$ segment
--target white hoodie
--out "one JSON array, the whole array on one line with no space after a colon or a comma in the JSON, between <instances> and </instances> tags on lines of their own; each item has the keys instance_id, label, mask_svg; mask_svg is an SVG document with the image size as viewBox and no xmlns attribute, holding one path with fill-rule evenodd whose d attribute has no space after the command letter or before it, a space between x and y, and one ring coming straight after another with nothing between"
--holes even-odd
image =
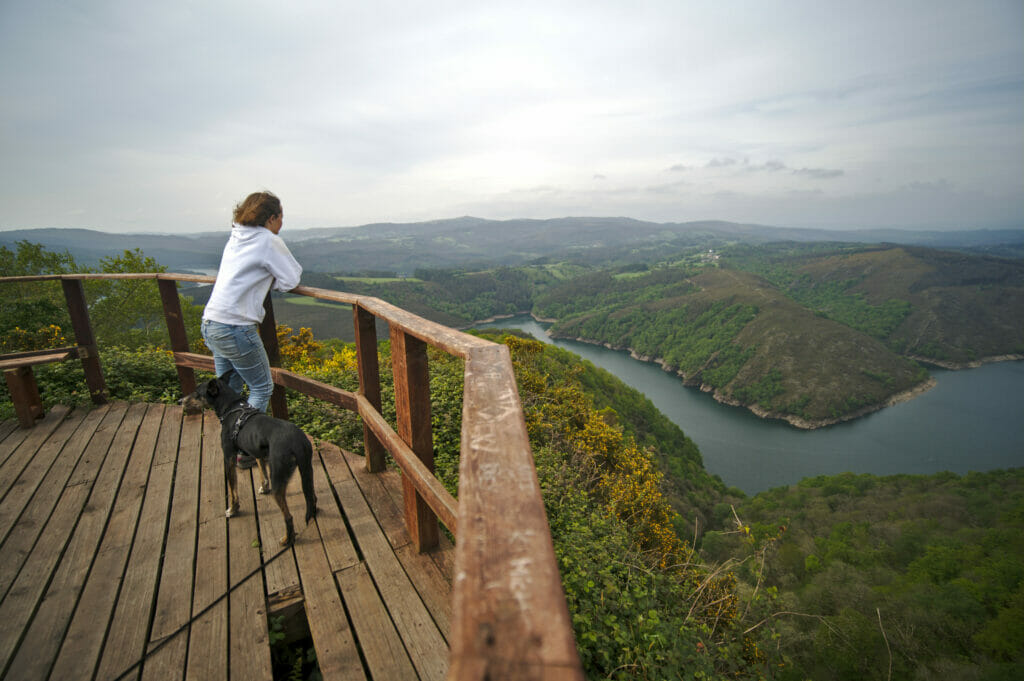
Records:
<instances>
[{"instance_id":1,"label":"white hoodie","mask_svg":"<svg viewBox=\"0 0 1024 681\"><path fill-rule=\"evenodd\" d=\"M299 284L302 268L292 255L282 239L265 227L233 225L231 235L225 247L213 291L203 313L203 319L233 325L248 325L261 322L265 313L263 302L271 286L277 291L289 291Z\"/></svg>"}]
</instances>

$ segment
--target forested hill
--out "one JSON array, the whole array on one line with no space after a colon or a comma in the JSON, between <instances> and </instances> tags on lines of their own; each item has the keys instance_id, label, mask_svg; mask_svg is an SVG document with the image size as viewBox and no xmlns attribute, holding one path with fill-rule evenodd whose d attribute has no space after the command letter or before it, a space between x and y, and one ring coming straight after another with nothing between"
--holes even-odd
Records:
<instances>
[{"instance_id":1,"label":"forested hill","mask_svg":"<svg viewBox=\"0 0 1024 681\"><path fill-rule=\"evenodd\" d=\"M777 244L760 247L738 246L724 251L718 264L694 269L683 266L634 272L600 271L553 286L535 299L533 313L556 320L551 333L626 349L661 363L724 402L747 406L757 413L785 419L802 427L813 427L856 416L927 387L927 375L914 359L959 369L987 358L1024 357L1024 261L975 256L917 248Z\"/></svg>"},{"instance_id":2,"label":"forested hill","mask_svg":"<svg viewBox=\"0 0 1024 681\"><path fill-rule=\"evenodd\" d=\"M960 369L991 358L1024 357L1024 261L914 247L830 243L806 244L790 242L760 245L739 244L712 252L692 250L672 253L655 265L640 263L603 269L565 262L514 268L502 267L479 270L419 270L413 278L374 278L310 274L303 279L312 285L377 296L447 325L467 328L475 320L525 311L554 322L550 333L632 351L636 356L656 362L728 403L747 406L758 414L787 420L802 427L814 427L866 413L930 387L928 375L919 361ZM293 326L331 310L293 306L282 299L280 309Z\"/></svg>"}]
</instances>

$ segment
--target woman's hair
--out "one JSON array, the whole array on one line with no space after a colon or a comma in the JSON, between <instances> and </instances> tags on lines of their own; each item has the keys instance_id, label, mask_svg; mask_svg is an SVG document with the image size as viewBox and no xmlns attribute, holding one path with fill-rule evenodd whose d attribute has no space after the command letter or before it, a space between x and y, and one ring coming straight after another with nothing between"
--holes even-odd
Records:
<instances>
[{"instance_id":1,"label":"woman's hair","mask_svg":"<svg viewBox=\"0 0 1024 681\"><path fill-rule=\"evenodd\" d=\"M282 213L281 203L278 197L269 191L254 192L235 207L233 215L234 223L247 226L264 226L270 218Z\"/></svg>"}]
</instances>

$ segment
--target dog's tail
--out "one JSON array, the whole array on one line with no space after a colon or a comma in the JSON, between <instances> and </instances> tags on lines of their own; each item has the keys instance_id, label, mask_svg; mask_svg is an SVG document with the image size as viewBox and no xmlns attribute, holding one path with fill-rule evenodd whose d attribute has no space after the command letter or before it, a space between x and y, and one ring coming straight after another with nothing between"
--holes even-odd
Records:
<instances>
[{"instance_id":1,"label":"dog's tail","mask_svg":"<svg viewBox=\"0 0 1024 681\"><path fill-rule=\"evenodd\" d=\"M297 464L300 475L303 494L305 498L306 510L305 520L307 525L317 512L317 500L314 489L312 462L313 453L311 443L304 435L303 440L303 445L301 454L297 454Z\"/></svg>"}]
</instances>

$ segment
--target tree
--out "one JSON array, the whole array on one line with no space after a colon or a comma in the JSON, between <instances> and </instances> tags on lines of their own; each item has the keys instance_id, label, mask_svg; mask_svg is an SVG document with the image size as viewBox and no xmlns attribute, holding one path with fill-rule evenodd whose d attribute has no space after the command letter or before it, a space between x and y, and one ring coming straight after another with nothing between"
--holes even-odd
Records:
<instances>
[{"instance_id":1,"label":"tree","mask_svg":"<svg viewBox=\"0 0 1024 681\"><path fill-rule=\"evenodd\" d=\"M0 285L0 352L12 352L47 348L66 344L64 335L70 324L62 289L56 282L37 282ZM15 251L0 246L0 276L4 277L70 273L82 271L68 251L59 253L48 251L41 245L22 240L17 242Z\"/></svg>"},{"instance_id":2,"label":"tree","mask_svg":"<svg viewBox=\"0 0 1024 681\"><path fill-rule=\"evenodd\" d=\"M98 344L102 347L122 346L133 349L148 346L165 347L170 343L157 283L153 280L121 279L117 280L86 280L85 286L90 318ZM54 282L27 282L0 286L0 352L39 349L64 345L72 341L66 303L60 285ZM20 241L15 252L0 246L0 276L21 276L82 273L91 271L79 266L69 252L56 253L46 250L42 245ZM165 272L166 268L137 249L102 259L100 271L107 274L126 273ZM190 300L179 296L187 333L194 346L201 346L201 307L192 304Z\"/></svg>"},{"instance_id":3,"label":"tree","mask_svg":"<svg viewBox=\"0 0 1024 681\"><path fill-rule=\"evenodd\" d=\"M163 308L156 281L148 279L114 279L87 281L90 315L97 341L102 346L119 346L137 348L149 345L167 347L169 340ZM166 268L154 259L144 255L141 249L124 250L120 256L101 258L101 272L110 274L123 273L166 272ZM200 338L201 308L179 296L188 337L194 342Z\"/></svg>"}]
</instances>

